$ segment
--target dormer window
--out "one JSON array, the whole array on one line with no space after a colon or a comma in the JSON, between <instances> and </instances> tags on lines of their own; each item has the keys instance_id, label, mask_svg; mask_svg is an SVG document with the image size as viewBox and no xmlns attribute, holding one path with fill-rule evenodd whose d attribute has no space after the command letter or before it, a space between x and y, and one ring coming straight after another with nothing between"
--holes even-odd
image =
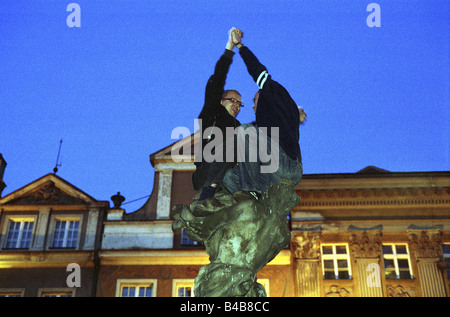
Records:
<instances>
[{"instance_id":1,"label":"dormer window","mask_svg":"<svg viewBox=\"0 0 450 317\"><path fill-rule=\"evenodd\" d=\"M30 248L33 235L34 218L10 218L8 229L7 237L5 247L7 249L26 249Z\"/></svg>"},{"instance_id":2,"label":"dormer window","mask_svg":"<svg viewBox=\"0 0 450 317\"><path fill-rule=\"evenodd\" d=\"M81 220L82 216L67 215L56 216L56 215L52 217L51 225L52 223L51 240L50 248L55 249L77 249L79 245L80 235L80 228Z\"/></svg>"},{"instance_id":3,"label":"dormer window","mask_svg":"<svg viewBox=\"0 0 450 317\"><path fill-rule=\"evenodd\" d=\"M52 248L76 248L77 246L79 234L79 227L80 223L79 219L57 219L55 222L55 227L53 237Z\"/></svg>"}]
</instances>

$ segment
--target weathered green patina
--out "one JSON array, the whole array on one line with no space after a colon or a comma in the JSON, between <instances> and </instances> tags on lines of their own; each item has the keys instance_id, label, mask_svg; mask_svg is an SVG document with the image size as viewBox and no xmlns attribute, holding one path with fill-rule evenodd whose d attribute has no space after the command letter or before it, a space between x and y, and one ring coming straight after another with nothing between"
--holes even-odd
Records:
<instances>
[{"instance_id":1,"label":"weathered green patina","mask_svg":"<svg viewBox=\"0 0 450 317\"><path fill-rule=\"evenodd\" d=\"M211 263L202 267L195 281L194 294L200 297L260 297L267 296L264 287L256 281L256 273L275 257L281 250L289 245L290 239L290 232L287 226L287 216L292 208L299 204L300 198L295 191L295 183L288 181L283 181L269 187L268 191L259 199L250 199L238 202L233 199L232 195L225 190L216 193L214 199L197 204L198 195L194 198L191 206L177 205L173 208L173 230L177 231L184 228L189 238L196 241L203 242Z\"/></svg>"}]
</instances>

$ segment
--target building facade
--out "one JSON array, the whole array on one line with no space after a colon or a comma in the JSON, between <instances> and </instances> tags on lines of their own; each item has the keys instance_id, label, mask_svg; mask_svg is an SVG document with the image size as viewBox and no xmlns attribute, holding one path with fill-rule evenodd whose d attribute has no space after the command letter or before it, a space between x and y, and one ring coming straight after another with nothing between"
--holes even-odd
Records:
<instances>
[{"instance_id":1,"label":"building facade","mask_svg":"<svg viewBox=\"0 0 450 317\"><path fill-rule=\"evenodd\" d=\"M203 246L191 240L182 232L172 232L171 208L177 204L190 204L195 192L192 185L194 135L179 141L151 155L150 161L155 171L153 191L143 206L135 211L126 211L117 202L111 209L108 202L95 200L52 173L13 193L0 199L0 294L19 293L23 296L39 296L52 289L74 296L121 297L176 297L194 296L194 280L202 266L210 262ZM356 173L304 175L296 190L302 199L300 204L292 209L288 222L291 230L291 244L257 274L258 281L264 285L269 296L274 297L448 297L450 286L450 172L430 172L396 173L373 167L368 167ZM66 232L56 228L58 222L78 221L78 238L75 246L67 247L70 240L60 240L55 232ZM73 262L81 267L81 287L67 288L67 282L71 272L66 269ZM51 182L59 191L59 198L54 201L51 194L42 195ZM28 238L24 240L13 238L16 231ZM30 229L23 229L28 221L35 225Z\"/></svg>"},{"instance_id":2,"label":"building facade","mask_svg":"<svg viewBox=\"0 0 450 317\"><path fill-rule=\"evenodd\" d=\"M98 255L100 244L102 220L109 207L109 202L96 200L61 178L53 174L48 174L0 199L0 297L88 297L95 296L98 282L97 278L99 266Z\"/></svg>"},{"instance_id":3,"label":"building facade","mask_svg":"<svg viewBox=\"0 0 450 317\"><path fill-rule=\"evenodd\" d=\"M444 297L449 295L449 271L447 270L450 247L449 172L413 173L393 173L370 167L354 174L305 175L297 191L302 198L301 204L292 210L292 266L295 273L296 296L343 296Z\"/></svg>"},{"instance_id":4,"label":"building facade","mask_svg":"<svg viewBox=\"0 0 450 317\"><path fill-rule=\"evenodd\" d=\"M304 175L296 190L303 201L291 211L289 222L292 237L290 245L258 273L258 280L265 286L269 296L368 297L433 297L448 296L450 275L450 172L393 173L374 167L368 167L357 173ZM152 296L192 296L195 277L202 266L210 263L203 247L188 239L184 232L171 232L170 211L175 204L189 204L195 193L191 183L195 139L192 135L151 155L150 159L156 173L152 195L140 209L130 213L120 208L109 210L105 225L100 256L101 264L99 280L105 285L98 288L98 296L129 296L133 288L135 297L139 295L138 290L149 289Z\"/></svg>"}]
</instances>

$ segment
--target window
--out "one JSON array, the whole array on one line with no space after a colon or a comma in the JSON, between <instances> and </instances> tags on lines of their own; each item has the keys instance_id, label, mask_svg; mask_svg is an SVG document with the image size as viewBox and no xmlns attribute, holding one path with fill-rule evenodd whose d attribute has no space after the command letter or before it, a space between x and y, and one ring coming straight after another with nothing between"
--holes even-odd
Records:
<instances>
[{"instance_id":1,"label":"window","mask_svg":"<svg viewBox=\"0 0 450 317\"><path fill-rule=\"evenodd\" d=\"M153 286L151 285L139 285L141 286L133 285L124 285L122 286L121 287L121 297L152 297Z\"/></svg>"},{"instance_id":2,"label":"window","mask_svg":"<svg viewBox=\"0 0 450 317\"><path fill-rule=\"evenodd\" d=\"M58 288L52 289L54 288L51 288L47 289L39 289L38 292L38 297L74 297L75 295L75 291L74 289L62 288Z\"/></svg>"},{"instance_id":3,"label":"window","mask_svg":"<svg viewBox=\"0 0 450 317\"><path fill-rule=\"evenodd\" d=\"M173 280L172 289L172 296L175 297L194 297L194 279L175 279Z\"/></svg>"},{"instance_id":4,"label":"window","mask_svg":"<svg viewBox=\"0 0 450 317\"><path fill-rule=\"evenodd\" d=\"M193 279L175 279L173 280L172 289L172 296L175 297L193 297L195 296L194 291L194 284L195 280ZM265 287L266 294L269 298L269 279L259 279L258 277L257 282L261 284Z\"/></svg>"},{"instance_id":5,"label":"window","mask_svg":"<svg viewBox=\"0 0 450 317\"><path fill-rule=\"evenodd\" d=\"M41 297L72 297L72 293L70 292L44 292L46 293L42 293Z\"/></svg>"},{"instance_id":6,"label":"window","mask_svg":"<svg viewBox=\"0 0 450 317\"><path fill-rule=\"evenodd\" d=\"M118 297L156 297L156 280L117 280L116 295Z\"/></svg>"},{"instance_id":7,"label":"window","mask_svg":"<svg viewBox=\"0 0 450 317\"><path fill-rule=\"evenodd\" d=\"M53 233L53 237L52 248L76 248L78 241L80 219L55 219L55 225Z\"/></svg>"},{"instance_id":8,"label":"window","mask_svg":"<svg viewBox=\"0 0 450 317\"><path fill-rule=\"evenodd\" d=\"M413 279L413 275L411 269L408 247L406 244L383 244L382 248L383 254L385 277L387 279Z\"/></svg>"},{"instance_id":9,"label":"window","mask_svg":"<svg viewBox=\"0 0 450 317\"><path fill-rule=\"evenodd\" d=\"M27 249L30 247L32 239L34 222L34 218L10 218L7 237L6 241L5 248L12 249Z\"/></svg>"},{"instance_id":10,"label":"window","mask_svg":"<svg viewBox=\"0 0 450 317\"><path fill-rule=\"evenodd\" d=\"M53 249L79 249L80 240L81 234L81 229L83 222L83 215L78 213L73 213L71 214L53 214L50 219L49 238L47 241L46 247L48 250Z\"/></svg>"},{"instance_id":11,"label":"window","mask_svg":"<svg viewBox=\"0 0 450 317\"><path fill-rule=\"evenodd\" d=\"M185 229L184 227L181 231L181 245L200 245L201 243L190 239L187 235L185 231Z\"/></svg>"},{"instance_id":12,"label":"window","mask_svg":"<svg viewBox=\"0 0 450 317\"><path fill-rule=\"evenodd\" d=\"M4 220L1 227L0 238L0 247L7 249L29 249L32 247L33 237L36 230L35 225L37 218L37 214L35 215L5 215Z\"/></svg>"},{"instance_id":13,"label":"window","mask_svg":"<svg viewBox=\"0 0 450 317\"><path fill-rule=\"evenodd\" d=\"M348 244L322 244L321 247L322 255L323 279L352 279L349 255L348 248Z\"/></svg>"},{"instance_id":14,"label":"window","mask_svg":"<svg viewBox=\"0 0 450 317\"><path fill-rule=\"evenodd\" d=\"M441 247L443 247L443 260L447 262L450 262L450 244L445 244ZM446 270L447 274L447 278L449 278L450 280L450 269L448 269Z\"/></svg>"},{"instance_id":15,"label":"window","mask_svg":"<svg viewBox=\"0 0 450 317\"><path fill-rule=\"evenodd\" d=\"M7 297L23 297L23 296L25 289L0 289L0 298Z\"/></svg>"}]
</instances>

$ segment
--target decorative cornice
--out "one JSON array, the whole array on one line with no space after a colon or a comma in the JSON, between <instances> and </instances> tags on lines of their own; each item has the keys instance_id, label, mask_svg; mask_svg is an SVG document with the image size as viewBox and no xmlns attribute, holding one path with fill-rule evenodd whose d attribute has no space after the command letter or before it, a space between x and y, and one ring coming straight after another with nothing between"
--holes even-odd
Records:
<instances>
[{"instance_id":1,"label":"decorative cornice","mask_svg":"<svg viewBox=\"0 0 450 317\"><path fill-rule=\"evenodd\" d=\"M431 187L427 186L401 187L402 186L390 187L363 187L355 186L346 188L342 187L320 188L299 188L298 191L306 198L312 197L317 198L321 198L325 197L330 198L341 198L350 197L354 198L359 197L390 197L401 196L403 197L408 196L412 197L419 196L428 196L432 195L441 196L450 196L450 186L435 186Z\"/></svg>"},{"instance_id":2,"label":"decorative cornice","mask_svg":"<svg viewBox=\"0 0 450 317\"><path fill-rule=\"evenodd\" d=\"M101 250L99 254L101 265L205 265L210 263L209 257L205 250L166 250L156 249L154 250ZM289 250L283 250L267 265L289 265L290 263L291 254Z\"/></svg>"},{"instance_id":3,"label":"decorative cornice","mask_svg":"<svg viewBox=\"0 0 450 317\"><path fill-rule=\"evenodd\" d=\"M71 263L76 263L83 267L94 267L94 251L0 251L0 268L40 268L65 267Z\"/></svg>"},{"instance_id":4,"label":"decorative cornice","mask_svg":"<svg viewBox=\"0 0 450 317\"><path fill-rule=\"evenodd\" d=\"M298 188L297 191L302 199L301 206L310 207L335 206L364 206L415 205L438 205L445 204L450 205L450 187L446 186L437 187L394 187L336 188Z\"/></svg>"}]
</instances>

